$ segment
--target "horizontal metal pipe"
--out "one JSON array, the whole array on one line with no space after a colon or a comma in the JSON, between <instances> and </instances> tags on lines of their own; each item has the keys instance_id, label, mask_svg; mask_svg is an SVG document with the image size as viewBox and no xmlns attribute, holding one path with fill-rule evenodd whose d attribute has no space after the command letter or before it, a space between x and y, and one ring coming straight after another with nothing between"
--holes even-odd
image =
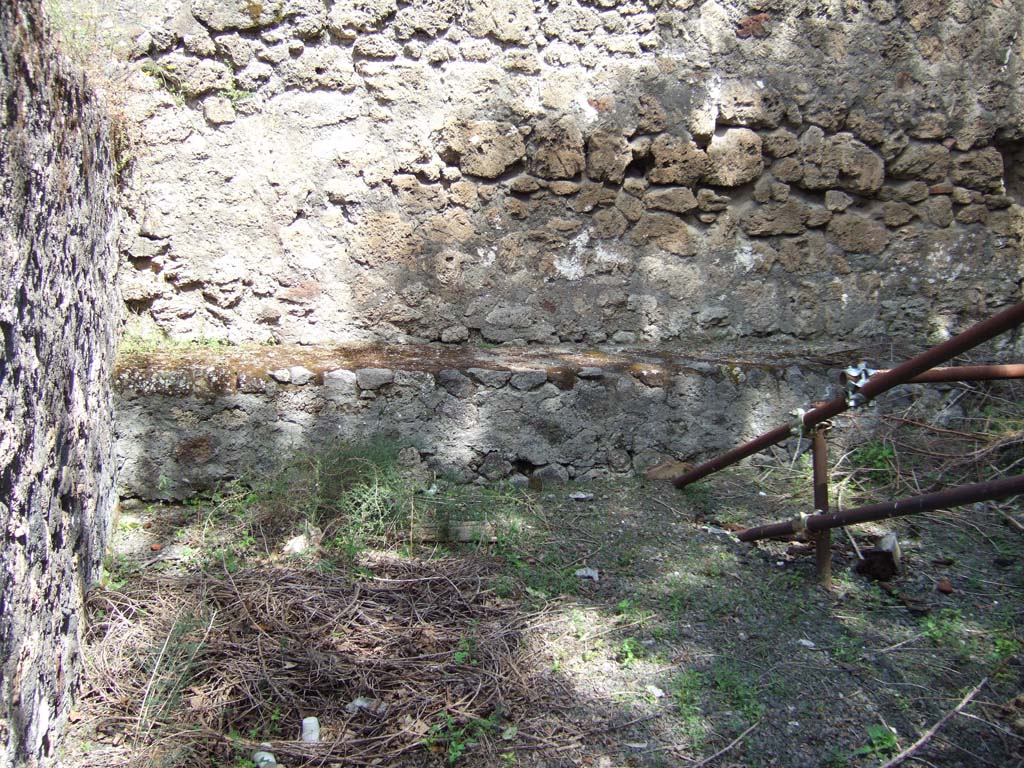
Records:
<instances>
[{"instance_id":1,"label":"horizontal metal pipe","mask_svg":"<svg viewBox=\"0 0 1024 768\"><path fill-rule=\"evenodd\" d=\"M918 375L911 379L906 383L927 383L994 380L1015 379L1024 378L1024 364L993 364L989 365L978 365L935 368ZM873 375L888 373L888 370L878 370ZM845 373L841 375L841 380L845 383L847 377Z\"/></svg>"},{"instance_id":2,"label":"horizontal metal pipe","mask_svg":"<svg viewBox=\"0 0 1024 768\"><path fill-rule=\"evenodd\" d=\"M1024 322L1024 302L1012 306L977 324L958 335L912 358L893 369L872 376L859 391L867 401L935 367ZM779 427L692 469L672 482L678 489L789 438L796 429L787 425ZM802 414L803 430L811 428L847 410L850 406L843 395Z\"/></svg>"},{"instance_id":3,"label":"horizontal metal pipe","mask_svg":"<svg viewBox=\"0 0 1024 768\"><path fill-rule=\"evenodd\" d=\"M905 499L871 505L819 515L814 515L783 522L749 528L737 534L740 540L746 542L791 535L801 530L811 533L849 525L904 516L1024 493L1024 473L1016 476L948 489Z\"/></svg>"}]
</instances>

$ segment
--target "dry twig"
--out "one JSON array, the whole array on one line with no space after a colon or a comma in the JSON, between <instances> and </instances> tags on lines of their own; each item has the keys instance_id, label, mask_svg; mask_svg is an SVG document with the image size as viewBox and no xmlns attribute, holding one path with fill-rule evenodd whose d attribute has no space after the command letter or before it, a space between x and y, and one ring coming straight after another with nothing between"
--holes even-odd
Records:
<instances>
[{"instance_id":1,"label":"dry twig","mask_svg":"<svg viewBox=\"0 0 1024 768\"><path fill-rule=\"evenodd\" d=\"M986 677L965 696L954 709L947 713L930 728L916 741L882 766L879 768L893 768L899 765L909 757L935 735L942 726L951 718L965 708L987 683L988 678Z\"/></svg>"}]
</instances>

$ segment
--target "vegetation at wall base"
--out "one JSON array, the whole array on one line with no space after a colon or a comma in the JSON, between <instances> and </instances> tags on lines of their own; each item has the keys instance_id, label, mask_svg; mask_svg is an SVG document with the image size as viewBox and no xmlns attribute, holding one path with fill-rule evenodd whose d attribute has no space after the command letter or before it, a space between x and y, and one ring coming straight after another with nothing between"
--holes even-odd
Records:
<instances>
[{"instance_id":1,"label":"vegetation at wall base","mask_svg":"<svg viewBox=\"0 0 1024 768\"><path fill-rule=\"evenodd\" d=\"M588 484L589 501L575 500L569 487L458 486L401 466L399 444L379 441L297 458L269 476L245 479L185 505L128 510L118 535L139 547L110 558L106 586L90 592L89 676L67 765L243 765L257 744L268 742L282 763L384 761L391 765L483 766L579 764L605 757L614 765L663 766L698 761L729 746L729 760L747 766L874 766L917 739L984 676L990 681L966 713L946 723L918 753L932 765L1011 764L1016 758L1022 664L1024 562L1020 557L1019 504L1005 502L858 527L849 533L865 549L888 529L900 534L905 571L883 585L854 573L855 554L845 533L833 536L834 590L817 587L812 556L800 541L739 545L729 530L787 516L810 501L808 469L790 455L715 475L694 494L639 480ZM843 424L832 437L836 484L846 506L902 491L929 472L949 472L954 479L1010 471L1019 456L1015 391L996 387L958 396L964 412L939 428L973 435L956 457L909 461L905 445L939 454L910 421L933 425L907 410L895 429L887 418ZM883 447L891 478L863 482L839 429ZM297 741L301 716L318 715L324 741L315 747ZM437 533L466 531L465 521L488 524L474 540L437 540Z\"/></svg>"}]
</instances>

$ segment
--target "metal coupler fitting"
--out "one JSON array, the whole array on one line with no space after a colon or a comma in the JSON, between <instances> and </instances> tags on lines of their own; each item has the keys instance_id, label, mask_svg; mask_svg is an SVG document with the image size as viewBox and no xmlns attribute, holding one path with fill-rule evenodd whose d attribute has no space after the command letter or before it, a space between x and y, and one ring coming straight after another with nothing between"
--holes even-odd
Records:
<instances>
[{"instance_id":1,"label":"metal coupler fitting","mask_svg":"<svg viewBox=\"0 0 1024 768\"><path fill-rule=\"evenodd\" d=\"M811 516L804 512L800 512L796 518L792 522L794 533L804 533L807 529L807 520Z\"/></svg>"},{"instance_id":2,"label":"metal coupler fitting","mask_svg":"<svg viewBox=\"0 0 1024 768\"><path fill-rule=\"evenodd\" d=\"M793 421L790 426L790 431L798 435L803 436L806 431L806 427L804 423L804 417L807 412L804 408L798 408L791 411L789 415L793 417Z\"/></svg>"},{"instance_id":3,"label":"metal coupler fitting","mask_svg":"<svg viewBox=\"0 0 1024 768\"><path fill-rule=\"evenodd\" d=\"M846 368L843 374L846 392L846 403L848 407L853 408L865 405L868 401L865 395L859 391L878 370L869 368L866 361L861 361L857 365Z\"/></svg>"}]
</instances>

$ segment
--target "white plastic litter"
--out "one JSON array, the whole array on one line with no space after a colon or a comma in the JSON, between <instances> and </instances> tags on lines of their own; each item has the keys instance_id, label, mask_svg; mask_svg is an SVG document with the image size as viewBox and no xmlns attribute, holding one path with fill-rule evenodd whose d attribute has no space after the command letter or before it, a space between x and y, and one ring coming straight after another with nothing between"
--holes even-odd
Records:
<instances>
[{"instance_id":1,"label":"white plastic litter","mask_svg":"<svg viewBox=\"0 0 1024 768\"><path fill-rule=\"evenodd\" d=\"M386 711L387 707L384 703L376 699L365 697L358 697L345 706L346 711L351 714L357 714L364 712L374 715L381 715Z\"/></svg>"},{"instance_id":2,"label":"white plastic litter","mask_svg":"<svg viewBox=\"0 0 1024 768\"><path fill-rule=\"evenodd\" d=\"M317 717L311 716L303 719L301 727L301 740L304 742L315 743L320 741L320 725Z\"/></svg>"},{"instance_id":3,"label":"white plastic litter","mask_svg":"<svg viewBox=\"0 0 1024 768\"><path fill-rule=\"evenodd\" d=\"M252 756L252 760L259 768L275 768L277 764L276 758L273 753L267 751L268 744L261 744L259 749L255 751Z\"/></svg>"}]
</instances>

